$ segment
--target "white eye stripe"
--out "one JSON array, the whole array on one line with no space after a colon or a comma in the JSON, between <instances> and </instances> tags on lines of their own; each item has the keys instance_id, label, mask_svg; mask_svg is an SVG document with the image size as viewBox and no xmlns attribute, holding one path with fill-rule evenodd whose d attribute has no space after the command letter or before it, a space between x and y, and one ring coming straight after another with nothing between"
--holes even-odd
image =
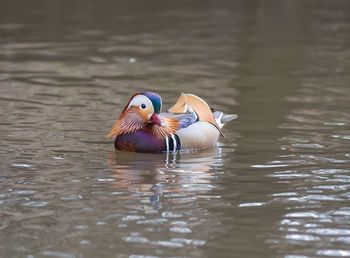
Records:
<instances>
[{"instance_id":1,"label":"white eye stripe","mask_svg":"<svg viewBox=\"0 0 350 258\"><path fill-rule=\"evenodd\" d=\"M150 112L154 112L153 104L152 103L146 96L142 95L137 95L131 100L128 106L128 108L132 106L139 106L143 109L150 108L151 109ZM142 107L142 105L146 105L145 108Z\"/></svg>"}]
</instances>

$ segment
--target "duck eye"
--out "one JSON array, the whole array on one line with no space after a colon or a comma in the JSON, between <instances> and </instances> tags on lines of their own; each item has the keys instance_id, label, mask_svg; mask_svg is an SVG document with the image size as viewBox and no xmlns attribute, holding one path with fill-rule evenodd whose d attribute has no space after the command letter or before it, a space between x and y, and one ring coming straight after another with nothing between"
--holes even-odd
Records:
<instances>
[{"instance_id":1,"label":"duck eye","mask_svg":"<svg viewBox=\"0 0 350 258\"><path fill-rule=\"evenodd\" d=\"M146 109L146 104L142 103L144 104L141 104L141 108L144 109Z\"/></svg>"}]
</instances>

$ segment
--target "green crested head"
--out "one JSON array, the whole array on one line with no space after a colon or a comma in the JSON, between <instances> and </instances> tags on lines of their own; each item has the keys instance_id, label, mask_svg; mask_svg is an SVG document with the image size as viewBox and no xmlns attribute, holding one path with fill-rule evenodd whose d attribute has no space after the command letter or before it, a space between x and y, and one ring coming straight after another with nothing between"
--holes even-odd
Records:
<instances>
[{"instance_id":1,"label":"green crested head","mask_svg":"<svg viewBox=\"0 0 350 258\"><path fill-rule=\"evenodd\" d=\"M154 109L155 113L159 114L161 112L162 106L162 100L160 96L156 93L152 92L142 92L141 94L145 96L152 102Z\"/></svg>"}]
</instances>

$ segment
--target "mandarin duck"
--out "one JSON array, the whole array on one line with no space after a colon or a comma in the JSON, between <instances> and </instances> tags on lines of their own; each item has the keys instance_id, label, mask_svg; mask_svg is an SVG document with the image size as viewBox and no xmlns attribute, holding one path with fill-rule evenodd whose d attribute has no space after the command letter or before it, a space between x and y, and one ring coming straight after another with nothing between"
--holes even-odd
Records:
<instances>
[{"instance_id":1,"label":"mandarin duck","mask_svg":"<svg viewBox=\"0 0 350 258\"><path fill-rule=\"evenodd\" d=\"M213 112L205 101L196 95L182 93L177 101L167 112L161 113L162 105L162 100L160 96L153 92L141 92L133 95L125 107L116 121L107 137L116 137L114 143L115 148L122 151L145 152L155 153L168 152L174 152L185 149L202 149L211 147L216 145L220 135L224 136L222 128L226 123L238 117L234 114L228 115L218 111Z\"/></svg>"}]
</instances>

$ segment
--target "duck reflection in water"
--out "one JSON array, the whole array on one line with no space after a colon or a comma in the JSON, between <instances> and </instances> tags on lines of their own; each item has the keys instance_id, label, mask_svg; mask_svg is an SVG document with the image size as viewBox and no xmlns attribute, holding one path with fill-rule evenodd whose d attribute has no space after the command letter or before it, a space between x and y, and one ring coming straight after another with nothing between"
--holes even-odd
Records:
<instances>
[{"instance_id":1,"label":"duck reflection in water","mask_svg":"<svg viewBox=\"0 0 350 258\"><path fill-rule=\"evenodd\" d=\"M134 193L138 196L143 196L148 195L150 203L156 208L161 208L161 197L165 195L171 198L173 202L182 202L193 201L197 195L202 195L206 194L214 187L211 182L212 178L216 176L215 169L223 165L222 154L222 149L218 147L208 150L188 153L164 153L163 155L155 154L129 153L117 151L110 156L109 163L113 171L113 177L117 180L113 182L113 187L120 190L127 190Z\"/></svg>"}]
</instances>

